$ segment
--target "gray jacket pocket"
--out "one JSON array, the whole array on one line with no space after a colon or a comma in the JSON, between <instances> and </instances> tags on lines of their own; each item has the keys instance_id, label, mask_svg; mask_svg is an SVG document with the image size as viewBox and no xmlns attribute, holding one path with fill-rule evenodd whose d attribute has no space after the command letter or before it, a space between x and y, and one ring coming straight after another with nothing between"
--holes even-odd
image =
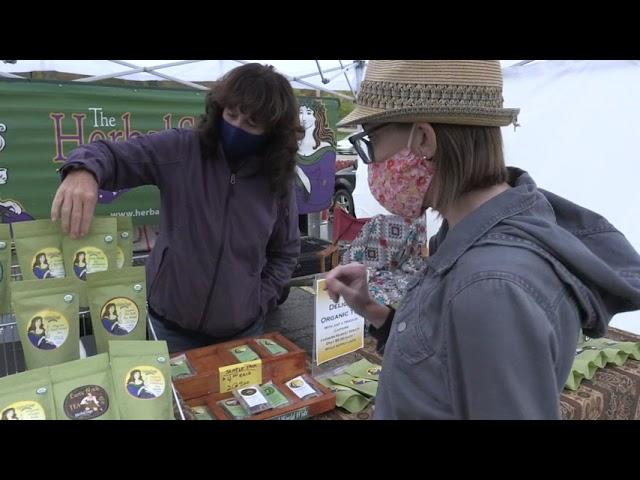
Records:
<instances>
[{"instance_id":1,"label":"gray jacket pocket","mask_svg":"<svg viewBox=\"0 0 640 480\"><path fill-rule=\"evenodd\" d=\"M434 355L435 352L419 326L417 322L412 325L402 332L397 332L396 337L397 351L400 358L404 361L412 365L416 364ZM400 324L397 324L393 326L397 330Z\"/></svg>"}]
</instances>

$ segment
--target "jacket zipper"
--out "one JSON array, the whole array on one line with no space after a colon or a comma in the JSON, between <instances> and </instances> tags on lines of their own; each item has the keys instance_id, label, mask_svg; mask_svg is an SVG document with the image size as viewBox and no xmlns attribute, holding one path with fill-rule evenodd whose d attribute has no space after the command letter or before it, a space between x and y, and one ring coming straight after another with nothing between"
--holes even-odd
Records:
<instances>
[{"instance_id":1,"label":"jacket zipper","mask_svg":"<svg viewBox=\"0 0 640 480\"><path fill-rule=\"evenodd\" d=\"M236 183L236 173L245 165L243 164L230 174L230 185L225 200L222 232L220 237L221 241L218 251L216 266L212 277L211 286L208 293L207 298L201 319L199 325L199 330L203 330L205 324L217 281L220 263L226 244L226 233L228 218L228 213L230 198L233 192L233 187Z\"/></svg>"}]
</instances>

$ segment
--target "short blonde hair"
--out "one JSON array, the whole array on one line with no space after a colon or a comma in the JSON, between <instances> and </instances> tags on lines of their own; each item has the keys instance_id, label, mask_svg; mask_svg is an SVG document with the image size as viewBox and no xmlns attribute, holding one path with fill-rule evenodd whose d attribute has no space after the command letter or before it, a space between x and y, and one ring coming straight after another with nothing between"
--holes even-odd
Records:
<instances>
[{"instance_id":1,"label":"short blonde hair","mask_svg":"<svg viewBox=\"0 0 640 480\"><path fill-rule=\"evenodd\" d=\"M437 145L435 154L432 159L435 169L434 175L428 195L432 208L441 213L449 209L460 196L472 190L489 187L506 182L508 178L508 172L505 165L501 132L500 127L486 127L440 124L432 124L435 133Z\"/></svg>"}]
</instances>

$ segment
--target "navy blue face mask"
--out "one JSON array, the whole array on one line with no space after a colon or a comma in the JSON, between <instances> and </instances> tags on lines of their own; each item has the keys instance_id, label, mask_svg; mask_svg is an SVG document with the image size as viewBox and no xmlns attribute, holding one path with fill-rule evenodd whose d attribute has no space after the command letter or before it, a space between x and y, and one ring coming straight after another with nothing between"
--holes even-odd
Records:
<instances>
[{"instance_id":1,"label":"navy blue face mask","mask_svg":"<svg viewBox=\"0 0 640 480\"><path fill-rule=\"evenodd\" d=\"M228 157L242 157L258 153L264 148L269 138L268 134L254 135L240 128L233 126L221 117L220 128L220 140L225 153Z\"/></svg>"}]
</instances>

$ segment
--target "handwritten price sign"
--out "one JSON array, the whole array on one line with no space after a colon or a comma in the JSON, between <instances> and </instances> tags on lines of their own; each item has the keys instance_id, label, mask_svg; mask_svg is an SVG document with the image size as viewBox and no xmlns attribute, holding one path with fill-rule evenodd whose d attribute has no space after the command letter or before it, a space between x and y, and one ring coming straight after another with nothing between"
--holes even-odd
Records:
<instances>
[{"instance_id":1,"label":"handwritten price sign","mask_svg":"<svg viewBox=\"0 0 640 480\"><path fill-rule=\"evenodd\" d=\"M220 392L223 393L251 385L260 385L262 382L262 359L226 366L219 368Z\"/></svg>"}]
</instances>

